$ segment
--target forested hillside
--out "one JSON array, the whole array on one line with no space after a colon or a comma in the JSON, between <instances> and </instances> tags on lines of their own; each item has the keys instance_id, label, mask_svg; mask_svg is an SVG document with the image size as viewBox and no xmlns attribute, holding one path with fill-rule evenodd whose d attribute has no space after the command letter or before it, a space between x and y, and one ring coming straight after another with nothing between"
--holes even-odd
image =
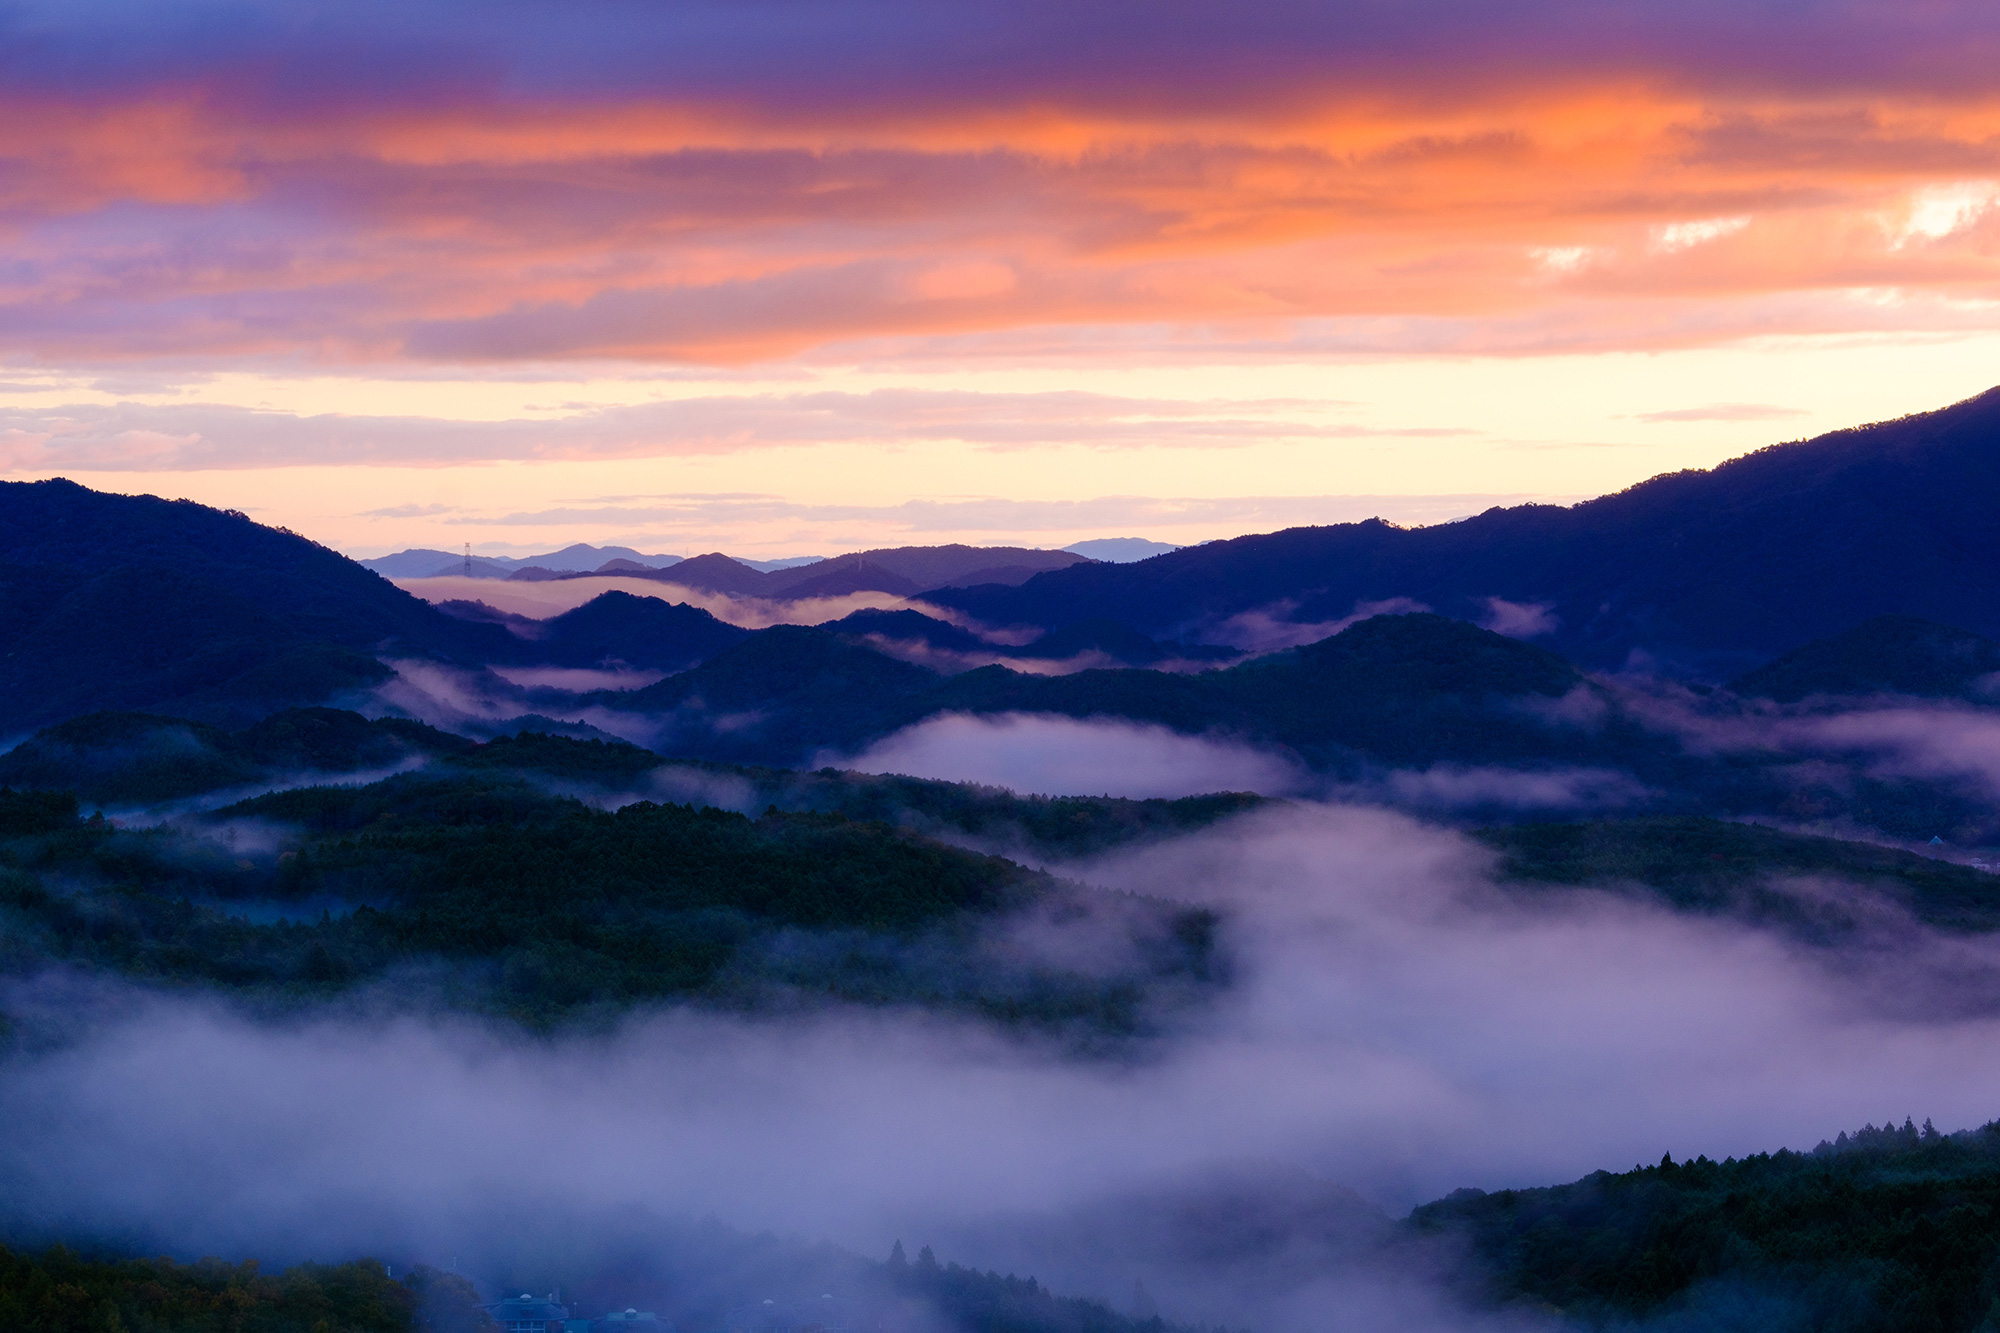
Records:
<instances>
[{"instance_id":1,"label":"forested hillside","mask_svg":"<svg viewBox=\"0 0 2000 1333\"><path fill-rule=\"evenodd\" d=\"M1415 1210L1408 1224L1416 1234L1462 1237L1474 1260L1467 1286L1489 1302L1554 1310L1587 1327L1623 1327L1641 1319L1666 1329L1734 1328L1821 1333L1970 1333L2000 1324L2000 1124L1949 1135L1906 1121L1901 1128L1871 1126L1804 1153L1784 1150L1717 1162L1702 1156L1615 1173L1602 1171L1567 1185L1490 1193L1469 1189Z\"/></svg>"},{"instance_id":2,"label":"forested hillside","mask_svg":"<svg viewBox=\"0 0 2000 1333\"><path fill-rule=\"evenodd\" d=\"M452 619L339 554L289 531L258 525L242 514L148 496L107 495L59 479L0 486L0 734L103 709L164 707L238 725L288 705L318 703L344 691L375 686L390 675L376 655L401 651L463 661L506 660L510 648L505 631Z\"/></svg>"},{"instance_id":3,"label":"forested hillside","mask_svg":"<svg viewBox=\"0 0 2000 1333\"><path fill-rule=\"evenodd\" d=\"M1404 597L1468 620L1489 616L1491 598L1547 609L1550 645L1591 669L1621 668L1636 650L1651 660L1723 680L1804 642L1843 631L1874 615L1918 616L2000 638L2000 533L1991 502L2000 484L2000 389L1948 408L1760 450L1709 469L1668 474L1572 507L1536 505L1497 509L1454 523L1408 530L1378 520L1290 530L1209 543L1126 565L1090 564L1042 574L1015 588L989 586L936 593L932 599L995 624L1055 625L1106 615L1156 637L1199 637L1259 609L1305 626L1349 617L1363 604Z\"/></svg>"},{"instance_id":4,"label":"forested hillside","mask_svg":"<svg viewBox=\"0 0 2000 1333\"><path fill-rule=\"evenodd\" d=\"M219 989L266 1009L291 1009L392 982L420 997L538 1025L614 1018L634 1006L677 1000L755 1007L790 995L971 1010L999 1021L1127 1036L1141 1030L1154 1006L1179 1004L1223 978L1211 913L1168 902L1099 893L880 823L812 813L762 815L641 801L609 813L498 774L406 775L366 786L294 788L227 807L200 824L130 831L79 813L73 795L0 790L0 971L23 975L55 962L159 985ZM1042 905L1058 907L1074 931L1100 931L1119 966L1079 972L985 952L986 924Z\"/></svg>"},{"instance_id":5,"label":"forested hillside","mask_svg":"<svg viewBox=\"0 0 2000 1333\"><path fill-rule=\"evenodd\" d=\"M429 1275L443 1282L396 1281L372 1258L335 1265L306 1264L266 1275L255 1261L232 1264L211 1258L184 1265L169 1259L93 1259L58 1246L41 1252L14 1252L0 1245L0 1327L37 1333L340 1333L403 1333L416 1327L428 1293L442 1333L474 1333L478 1325L492 1326L478 1309L471 1287L442 1274Z\"/></svg>"}]
</instances>

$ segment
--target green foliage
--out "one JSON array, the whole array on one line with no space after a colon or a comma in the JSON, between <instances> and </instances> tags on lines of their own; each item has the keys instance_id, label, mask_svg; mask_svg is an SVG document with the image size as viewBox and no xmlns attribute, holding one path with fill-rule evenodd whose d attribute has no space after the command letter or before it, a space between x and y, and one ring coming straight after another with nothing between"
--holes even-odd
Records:
<instances>
[{"instance_id":1,"label":"green foliage","mask_svg":"<svg viewBox=\"0 0 2000 1333\"><path fill-rule=\"evenodd\" d=\"M1170 904L1095 893L886 824L829 813L767 811L760 819L712 808L642 802L608 813L506 776L407 774L365 786L300 788L265 795L218 812L217 821L257 820L296 829L283 853L239 857L199 828L134 831L76 821L73 805L37 796L38 831L1 843L0 961L17 972L52 958L158 982L217 987L285 1004L321 999L366 983L423 975L452 1002L541 1025L678 998L749 1004L780 991L971 1009L1011 1023L1078 1024L1113 1033L1138 1030L1152 986L1205 986L1219 980L1212 915ZM982 921L1055 897L1079 926L1101 917L1127 941L1134 965L1109 977L992 963L979 950ZM620 748L568 742L568 753L617 757Z\"/></svg>"},{"instance_id":2,"label":"green foliage","mask_svg":"<svg viewBox=\"0 0 2000 1333\"><path fill-rule=\"evenodd\" d=\"M169 1259L92 1260L58 1246L36 1254L17 1253L0 1246L0 1327L42 1333L403 1333L411 1328L421 1297L411 1288L389 1279L381 1263L367 1259L335 1266L304 1264L271 1276L263 1274L254 1260L232 1265L212 1257L184 1265Z\"/></svg>"},{"instance_id":3,"label":"green foliage","mask_svg":"<svg viewBox=\"0 0 2000 1333\"><path fill-rule=\"evenodd\" d=\"M1319 765L1353 767L1361 757L1392 762L1525 759L1556 761L1600 753L1604 742L1550 729L1513 705L1520 695L1556 698L1583 682L1575 667L1548 651L1440 615L1416 614L1375 616L1317 644L1234 667L1190 674L1137 669L1093 670L1058 676L1029 675L992 665L946 679L856 646L821 630L785 626L766 630L693 670L638 691L600 696L605 706L645 711L677 710L676 748L718 759L793 762L828 746L853 747L939 713L1019 711L1152 722L1192 734L1220 731L1292 748Z\"/></svg>"},{"instance_id":4,"label":"green foliage","mask_svg":"<svg viewBox=\"0 0 2000 1333\"><path fill-rule=\"evenodd\" d=\"M1878 616L1842 633L1812 641L1735 680L1729 688L1740 694L1793 703L1814 694L1849 695L1892 693L1924 697L1969 697L1986 700L1975 688L1978 680L2000 670L2000 644L1978 635L1911 616Z\"/></svg>"},{"instance_id":5,"label":"green foliage","mask_svg":"<svg viewBox=\"0 0 2000 1333\"><path fill-rule=\"evenodd\" d=\"M1222 794L1175 801L1022 797L998 788L823 770L816 773L698 761L667 761L653 752L622 741L586 740L529 731L480 743L405 719L366 719L352 711L300 707L280 712L234 734L184 719L125 713L94 713L42 730L0 758L0 784L75 791L88 801L105 804L156 804L306 773L340 774L422 760L435 771L517 775L617 793L644 789L654 772L739 783L749 794L746 808L837 813L855 820L877 820L925 832L963 835L1065 855L1087 854L1127 840L1184 832L1262 803L1254 794Z\"/></svg>"},{"instance_id":6,"label":"green foliage","mask_svg":"<svg viewBox=\"0 0 2000 1333\"><path fill-rule=\"evenodd\" d=\"M280 711L234 734L190 719L136 713L94 712L42 730L0 757L0 784L74 790L91 802L106 804L156 804L276 779L304 771L336 773L393 766L419 755L461 757L479 748L475 743L415 722L394 719L370 720L345 710L311 707Z\"/></svg>"},{"instance_id":7,"label":"green foliage","mask_svg":"<svg viewBox=\"0 0 2000 1333\"><path fill-rule=\"evenodd\" d=\"M630 743L597 739L583 740L529 731L510 736L499 736L481 745L469 743L449 756L460 766L483 770L531 772L553 777L614 784L631 783L663 762L659 755Z\"/></svg>"},{"instance_id":8,"label":"green foliage","mask_svg":"<svg viewBox=\"0 0 2000 1333\"><path fill-rule=\"evenodd\" d=\"M1590 1176L1562 1187L1494 1192L1465 1191L1415 1210L1408 1226L1418 1234L1459 1236L1482 1266L1484 1294L1494 1301L1545 1304L1592 1325L1643 1317L1684 1316L1688 1326L1704 1327L1702 1312L1714 1304L1753 1302L1764 1308L1759 1327L1812 1329L1819 1333L1949 1333L1988 1327L2000 1295L2000 1125L1948 1136L1906 1122L1901 1128L1869 1128L1808 1153L1782 1151L1716 1163L1705 1158Z\"/></svg>"},{"instance_id":9,"label":"green foliage","mask_svg":"<svg viewBox=\"0 0 2000 1333\"><path fill-rule=\"evenodd\" d=\"M498 1327L483 1307L480 1295L471 1282L458 1274L419 1264L409 1271L402 1280L416 1303L415 1323L427 1333L498 1333Z\"/></svg>"},{"instance_id":10,"label":"green foliage","mask_svg":"<svg viewBox=\"0 0 2000 1333\"><path fill-rule=\"evenodd\" d=\"M704 764L703 771L741 776L753 782L760 802L906 826L924 833L967 836L992 845L1018 845L1043 854L1072 857L1094 854L1122 844L1189 833L1226 818L1272 804L1253 793L1222 793L1169 800L1071 796L1022 796L1001 788L826 769L813 773Z\"/></svg>"},{"instance_id":11,"label":"green foliage","mask_svg":"<svg viewBox=\"0 0 2000 1333\"><path fill-rule=\"evenodd\" d=\"M2000 877L1971 868L1871 844L1802 835L1707 818L1654 818L1633 820L1521 825L1481 830L1476 836L1501 854L1500 873L1511 882L1610 888L1640 886L1679 909L1707 913L1729 913L1772 922L1819 938L1838 937L1856 924L1847 905L1825 896L1784 892L1786 878L1834 880L1880 893L1932 926L1959 933L2000 930Z\"/></svg>"},{"instance_id":12,"label":"green foliage","mask_svg":"<svg viewBox=\"0 0 2000 1333\"><path fill-rule=\"evenodd\" d=\"M0 786L0 838L58 832L75 826L78 821L78 802L73 793L48 791L17 791Z\"/></svg>"},{"instance_id":13,"label":"green foliage","mask_svg":"<svg viewBox=\"0 0 2000 1333\"><path fill-rule=\"evenodd\" d=\"M893 1260L884 1268L895 1292L921 1299L963 1333L1166 1333L1170 1327L1157 1317L1133 1319L1091 1299L1056 1296L1033 1279L980 1271L951 1263L940 1266L927 1245L913 1264L896 1265Z\"/></svg>"},{"instance_id":14,"label":"green foliage","mask_svg":"<svg viewBox=\"0 0 2000 1333\"><path fill-rule=\"evenodd\" d=\"M43 730L0 757L0 782L18 786L70 789L97 803L174 799L251 781L261 773L258 764L222 730L189 720L138 713L92 713Z\"/></svg>"}]
</instances>

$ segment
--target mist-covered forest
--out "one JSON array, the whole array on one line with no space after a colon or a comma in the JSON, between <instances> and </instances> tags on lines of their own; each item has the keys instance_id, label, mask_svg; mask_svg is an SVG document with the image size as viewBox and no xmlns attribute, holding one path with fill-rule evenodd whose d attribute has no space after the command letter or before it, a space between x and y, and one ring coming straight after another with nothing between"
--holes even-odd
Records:
<instances>
[{"instance_id":1,"label":"mist-covered forest","mask_svg":"<svg viewBox=\"0 0 2000 1333\"><path fill-rule=\"evenodd\" d=\"M0 1315L28 1328L483 1332L495 1296L561 1290L583 1320L631 1305L710 1333L747 1305L828 1301L852 1333L1165 1333L1169 1330L1683 1328L1982 1330L2000 1321L1993 1132L1919 1129L1990 1122L2000 1089L1983 1057L2000 1031L2000 816L1990 759L2000 642L1911 614L1878 615L1774 655L1730 648L1731 617L1708 618L1693 675L1587 672L1549 645L1600 654L1627 643L1631 617L1555 634L1561 613L1496 597L1447 617L1414 598L1239 606L1203 580L1314 537L1189 552L1162 568L1144 633L1111 615L977 632L947 618L959 604L1042 606L1055 588L1096 596L1133 576L1073 562L1020 586L751 629L702 608L613 590L541 620L465 601L434 609L297 535L256 529L226 596L242 516L51 488L6 496L37 560L11 570L22 733L0 761L0 1237ZM56 557L118 546L120 517L180 568L76 569ZM129 621L146 669L79 624ZM1903 1128L1851 1132L1889 1088ZM1361 524L1336 545L1421 546Z\"/></svg>"}]
</instances>

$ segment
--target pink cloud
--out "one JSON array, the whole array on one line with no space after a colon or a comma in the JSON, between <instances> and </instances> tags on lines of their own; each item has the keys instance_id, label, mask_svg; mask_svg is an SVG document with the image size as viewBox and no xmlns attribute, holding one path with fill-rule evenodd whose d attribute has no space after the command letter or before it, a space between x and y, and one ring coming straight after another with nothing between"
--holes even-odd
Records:
<instances>
[{"instance_id":1,"label":"pink cloud","mask_svg":"<svg viewBox=\"0 0 2000 1333\"><path fill-rule=\"evenodd\" d=\"M276 28L227 33L55 12L11 20L17 47L41 52L0 106L0 222L10 253L0 353L60 360L265 356L447 362L613 357L728 364L899 339L977 340L1142 325L1310 349L1321 336L1362 345L1530 351L1553 345L1654 346L1772 332L1961 327L2000 293L1997 121L1984 75L1996 28L1986 8L1947 3L1892 22L1855 7L1811 6L1812 43L1793 41L1806 18L1741 8L1540 5L1512 12L1389 10L1340 22L1300 9L1079 14L1032 6L969 14L883 3L772 15L751 4L692 24L667 11L628 24L523 6L502 23L463 25L435 15L337 19L309 45ZM1893 304L1850 299L1860 289L1900 292Z\"/></svg>"}]
</instances>

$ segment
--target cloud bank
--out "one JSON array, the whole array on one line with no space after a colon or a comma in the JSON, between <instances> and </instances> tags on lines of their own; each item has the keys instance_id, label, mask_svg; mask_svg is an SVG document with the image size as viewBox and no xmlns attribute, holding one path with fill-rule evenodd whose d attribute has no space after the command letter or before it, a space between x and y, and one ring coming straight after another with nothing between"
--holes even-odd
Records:
<instances>
[{"instance_id":1,"label":"cloud bank","mask_svg":"<svg viewBox=\"0 0 2000 1333\"><path fill-rule=\"evenodd\" d=\"M1139 799L1172 798L1222 791L1250 791L1276 796L1292 794L1310 783L1298 765L1280 756L1237 743L1184 735L1160 726L1110 719L1080 720L1046 715L1012 713L990 716L950 714L932 718L882 739L851 759L822 758L820 762L869 773L889 773L1001 787L1037 795L1107 795Z\"/></svg>"},{"instance_id":2,"label":"cloud bank","mask_svg":"<svg viewBox=\"0 0 2000 1333\"><path fill-rule=\"evenodd\" d=\"M1948 940L1891 918L1853 950L1811 949L1722 920L1675 917L1637 900L1576 891L1526 898L1491 885L1484 851L1452 834L1377 810L1305 805L1250 816L1203 834L1060 869L1094 883L1215 905L1238 979L1226 998L1130 1059L1091 1060L959 1020L840 1009L763 1019L679 1010L639 1016L611 1034L526 1040L457 1020L413 1016L258 1023L201 1001L93 988L51 976L10 988L10 1011L60 1010L72 1039L0 1065L0 1184L14 1224L66 1225L225 1253L322 1254L364 1249L446 1258L520 1229L514 1219L549 1208L645 1208L839 1240L877 1254L895 1237L952 1235L960 1258L1015 1267L1062 1262L1006 1218L1062 1218L1132 1195L1189 1189L1258 1161L1351 1186L1394 1211L1463 1184L1489 1188L1561 1179L1644 1160L1803 1146L1886 1113L1974 1125L1993 1113L2000 1077L1982 1056L2000 1033L2000 953L1990 940ZM1150 1287L1173 1289L1174 1275L1139 1269ZM1134 1269L1104 1279L1122 1299ZM1275 1329L1314 1328L1300 1309Z\"/></svg>"},{"instance_id":3,"label":"cloud bank","mask_svg":"<svg viewBox=\"0 0 2000 1333\"><path fill-rule=\"evenodd\" d=\"M1271 2L1231 8L972 4L946 14L901 0L857 0L836 6L509 7L503 18L450 3L413 16L366 3L331 14L278 5L251 19L204 9L171 23L109 1L15 6L0 21L0 49L12 52L0 114L0 222L10 233L5 353L68 362L208 357L464 363L616 358L724 364L844 347L1057 340L1080 330L1110 356L1133 329L1306 347L1325 340L1447 351L1686 344L1751 333L1986 327L1995 281L1991 7L1950 0L1913 15L1884 6L1536 3L1501 14L1452 1L1336 12Z\"/></svg>"}]
</instances>

